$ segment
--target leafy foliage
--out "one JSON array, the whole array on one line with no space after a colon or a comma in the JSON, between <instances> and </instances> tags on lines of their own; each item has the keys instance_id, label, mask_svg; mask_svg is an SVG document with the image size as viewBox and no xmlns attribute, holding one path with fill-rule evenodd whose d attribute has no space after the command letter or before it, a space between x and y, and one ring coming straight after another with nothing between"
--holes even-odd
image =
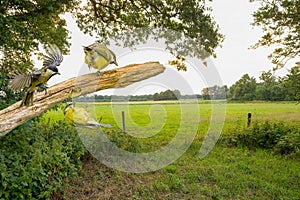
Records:
<instances>
[{"instance_id":1,"label":"leafy foliage","mask_svg":"<svg viewBox=\"0 0 300 200\"><path fill-rule=\"evenodd\" d=\"M66 22L62 15L67 12L71 12L81 30L94 36L101 41L105 41L109 39L114 39L125 46L133 46L145 42L149 37L154 35L154 39L165 38L166 49L181 57L189 55L204 59L211 55L215 55L215 49L223 40L223 36L219 32L219 28L210 15L211 9L206 6L205 1L201 0L172 0L161 1L127 0L123 1L117 0L106 1L94 0L88 0L86 5L80 4L80 0L68 0L56 1L48 0L16 1L4 0L0 2L0 28L2 31L0 37L0 69L5 81L1 85L1 90L7 92L7 82L10 74L29 72L33 67L31 56L37 53L39 44L46 45L55 44L66 53L68 48L69 30L67 31Z\"/></svg>"},{"instance_id":2,"label":"leafy foliage","mask_svg":"<svg viewBox=\"0 0 300 200\"><path fill-rule=\"evenodd\" d=\"M221 141L226 144L230 146L242 146L247 147L251 149L259 148L266 149L272 149L276 152L282 154L293 154L300 155L300 126L295 126L286 125L282 122L272 122L266 121L261 123L257 122L253 123L250 127L238 128L240 127L235 127L230 134L226 134L222 137Z\"/></svg>"},{"instance_id":3,"label":"leafy foliage","mask_svg":"<svg viewBox=\"0 0 300 200\"><path fill-rule=\"evenodd\" d=\"M204 88L202 89L201 94L203 99L205 100L209 100L213 99L211 100L224 99L222 100L226 99L226 93L228 89L226 85L222 86L219 86L215 85L215 86Z\"/></svg>"},{"instance_id":4,"label":"leafy foliage","mask_svg":"<svg viewBox=\"0 0 300 200\"><path fill-rule=\"evenodd\" d=\"M266 72L263 72L260 77L260 79L262 82L257 85L256 92L256 99L261 100L273 101L276 100L283 100L284 98L282 87L277 81L277 79L270 70Z\"/></svg>"},{"instance_id":5,"label":"leafy foliage","mask_svg":"<svg viewBox=\"0 0 300 200\"><path fill-rule=\"evenodd\" d=\"M252 25L255 26L261 26L265 34L262 37L253 47L256 48L260 46L267 46L276 45L276 48L270 56L273 64L275 64L274 70L285 65L287 61L293 58L299 58L300 50L300 31L299 33L300 27L300 5L299 0L250 0L250 2L259 2L261 6L257 11L253 13L254 21Z\"/></svg>"},{"instance_id":6,"label":"leafy foliage","mask_svg":"<svg viewBox=\"0 0 300 200\"><path fill-rule=\"evenodd\" d=\"M0 73L0 90L4 94L0 95L0 110L1 110L14 103L21 99L22 95L23 97L24 92L17 94L14 93L9 89L8 88L9 77L7 73L4 72Z\"/></svg>"},{"instance_id":7,"label":"leafy foliage","mask_svg":"<svg viewBox=\"0 0 300 200\"><path fill-rule=\"evenodd\" d=\"M64 0L60 1L44 0L22 1L0 0L0 27L1 31L0 38L0 66L1 76L0 89L6 93L7 97L1 99L1 109L21 98L22 94L13 94L7 87L10 77L15 74L20 73L26 73L33 69L33 62L31 56L38 53L39 44L46 46L50 44L55 44L65 52L70 44L67 41L69 32L66 28L66 22L60 15L64 13L77 8L78 0Z\"/></svg>"},{"instance_id":8,"label":"leafy foliage","mask_svg":"<svg viewBox=\"0 0 300 200\"><path fill-rule=\"evenodd\" d=\"M66 53L70 45L68 41L69 35L63 15L69 11L76 20L79 27L83 32L94 36L101 41L106 41L113 38L120 45L132 47L138 44L145 42L150 36L154 39L165 38L166 49L181 57L189 55L204 59L211 55L215 55L215 49L223 40L223 36L219 32L219 28L210 15L210 9L205 5L205 1L201 0L168 0L164 1L125 0L124 1L116 0L105 1L99 0L88 0L85 6L78 0L64 0L60 1L46 0L18 1L4 0L0 2L0 27L1 31L0 40L0 64L1 76L5 76L2 84L1 82L1 90L7 92L7 86L9 75L17 73L24 73L33 69L33 62L30 57L34 54L38 54L37 51L40 44L44 46L51 44L55 44Z\"/></svg>"},{"instance_id":9,"label":"leafy foliage","mask_svg":"<svg viewBox=\"0 0 300 200\"><path fill-rule=\"evenodd\" d=\"M90 0L84 8L85 12L78 12L76 16L79 27L86 33L97 36L100 40L115 39L127 46L133 46L142 43L147 40L150 35L155 35L155 39L162 38L166 39L165 43L168 49L181 56L191 55L190 49L193 48L196 52L193 56L201 58L205 58L211 55L215 55L214 50L223 40L223 36L217 32L220 30L209 14L210 9L206 7L204 0L167 0L163 1L159 0L126 0L122 1L118 0L105 1L97 0Z\"/></svg>"},{"instance_id":10,"label":"leafy foliage","mask_svg":"<svg viewBox=\"0 0 300 200\"><path fill-rule=\"evenodd\" d=\"M135 95L123 96L125 95L100 95L96 94L92 96L83 96L76 98L76 101L83 102L118 102L137 101L151 101L168 100L189 99L194 99L199 98L200 100L201 96L199 95L192 95L194 94L186 95L182 95L179 90L174 89L176 90L168 90L153 94ZM217 96L220 97L220 96L221 95Z\"/></svg>"},{"instance_id":11,"label":"leafy foliage","mask_svg":"<svg viewBox=\"0 0 300 200\"><path fill-rule=\"evenodd\" d=\"M153 95L153 99L154 101L165 100L178 100L181 96L181 94L179 90L173 90L175 91L167 90L166 91L158 93L156 93Z\"/></svg>"},{"instance_id":12,"label":"leafy foliage","mask_svg":"<svg viewBox=\"0 0 300 200\"><path fill-rule=\"evenodd\" d=\"M62 179L69 175L75 175L80 165L80 157L84 154L85 150L81 142L77 136L76 131L61 121L54 124L47 123L29 122L12 131L11 133L0 138L1 147L0 148L0 178L1 182L0 187L0 198L9 199L48 199L52 196L54 192L58 193L62 191L63 187L62 183Z\"/></svg>"},{"instance_id":13,"label":"leafy foliage","mask_svg":"<svg viewBox=\"0 0 300 200\"><path fill-rule=\"evenodd\" d=\"M68 30L66 28L66 23L64 19L59 16L68 11L77 4L77 1L71 0L55 1L49 0L43 1L39 0L29 1L17 1L3 0L0 4L0 27L1 31L0 40L0 51L2 55L0 66L1 71L15 71L22 72L32 68L32 61L29 57L37 50L39 43L44 45L51 44L57 44L60 48L64 49L65 45L67 45Z\"/></svg>"},{"instance_id":14,"label":"leafy foliage","mask_svg":"<svg viewBox=\"0 0 300 200\"><path fill-rule=\"evenodd\" d=\"M300 66L296 66L296 67L291 68L291 70L289 70L289 74L285 77L282 83L287 95L288 95L289 99L287 100L295 100L299 101L300 99Z\"/></svg>"},{"instance_id":15,"label":"leafy foliage","mask_svg":"<svg viewBox=\"0 0 300 200\"><path fill-rule=\"evenodd\" d=\"M253 100L255 97L256 81L254 77L250 77L248 74L244 74L236 83L229 88L228 94L229 94L228 96L232 98L232 99L245 101Z\"/></svg>"},{"instance_id":16,"label":"leafy foliage","mask_svg":"<svg viewBox=\"0 0 300 200\"><path fill-rule=\"evenodd\" d=\"M230 87L227 93L228 98L232 100L238 100L242 101L253 100L276 101L300 101L300 66L295 66L289 70L289 72L286 76L282 77L276 77L271 71L263 72L260 77L261 82L257 83L254 77L250 78L248 74L243 75L242 78Z\"/></svg>"}]
</instances>

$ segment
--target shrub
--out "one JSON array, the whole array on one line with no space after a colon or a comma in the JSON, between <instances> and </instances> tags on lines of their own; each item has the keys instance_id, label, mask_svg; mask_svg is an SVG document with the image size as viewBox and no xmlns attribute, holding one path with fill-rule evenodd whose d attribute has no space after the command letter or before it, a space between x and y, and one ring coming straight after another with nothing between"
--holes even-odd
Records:
<instances>
[{"instance_id":1,"label":"shrub","mask_svg":"<svg viewBox=\"0 0 300 200\"><path fill-rule=\"evenodd\" d=\"M300 132L298 128L298 131L296 130L290 132L286 135L281 138L275 146L275 151L276 153L285 154L296 154L299 158L300 156Z\"/></svg>"},{"instance_id":2,"label":"shrub","mask_svg":"<svg viewBox=\"0 0 300 200\"><path fill-rule=\"evenodd\" d=\"M76 130L68 126L62 121L54 123L48 123L35 121L31 121L20 126L8 134L0 138L0 198L9 199L48 199L52 197L54 193L59 193L63 188L63 184L62 179L69 175L75 175L80 166L80 157L85 153L85 149L77 135Z\"/></svg>"},{"instance_id":3,"label":"shrub","mask_svg":"<svg viewBox=\"0 0 300 200\"><path fill-rule=\"evenodd\" d=\"M299 152L300 144L300 127L293 125L285 124L282 122L272 122L266 121L261 123L255 122L249 127L239 128L241 127L236 127L231 133L222 135L220 142L229 146L241 146L246 147L252 149L258 148L267 149L273 149L276 153L285 154L290 154Z\"/></svg>"}]
</instances>

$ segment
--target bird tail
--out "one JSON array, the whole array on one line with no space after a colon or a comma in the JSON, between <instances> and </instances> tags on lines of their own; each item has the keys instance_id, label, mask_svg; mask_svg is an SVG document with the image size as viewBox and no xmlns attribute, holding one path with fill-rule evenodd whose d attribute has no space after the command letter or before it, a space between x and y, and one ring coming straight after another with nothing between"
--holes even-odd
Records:
<instances>
[{"instance_id":1,"label":"bird tail","mask_svg":"<svg viewBox=\"0 0 300 200\"><path fill-rule=\"evenodd\" d=\"M22 101L20 106L22 107L23 106L29 106L33 104L33 97L34 91L30 92L32 91L28 91L28 93L27 91Z\"/></svg>"},{"instance_id":2,"label":"bird tail","mask_svg":"<svg viewBox=\"0 0 300 200\"><path fill-rule=\"evenodd\" d=\"M99 126L110 128L112 127L110 124L100 123L99 122Z\"/></svg>"},{"instance_id":3,"label":"bird tail","mask_svg":"<svg viewBox=\"0 0 300 200\"><path fill-rule=\"evenodd\" d=\"M89 121L87 126L91 128L95 128L100 126L108 128L112 128L113 127L109 124L108 124L97 122L93 120L92 120L90 121Z\"/></svg>"}]
</instances>

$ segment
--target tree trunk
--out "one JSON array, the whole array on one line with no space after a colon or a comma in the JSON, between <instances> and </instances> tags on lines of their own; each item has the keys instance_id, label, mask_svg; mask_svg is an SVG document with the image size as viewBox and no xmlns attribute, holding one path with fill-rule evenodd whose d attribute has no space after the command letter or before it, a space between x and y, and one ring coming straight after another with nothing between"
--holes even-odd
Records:
<instances>
[{"instance_id":1,"label":"tree trunk","mask_svg":"<svg viewBox=\"0 0 300 200\"><path fill-rule=\"evenodd\" d=\"M121 88L129 85L157 75L165 71L165 67L158 62L149 62L142 64L134 64L112 70L104 71L99 77L98 73L93 73L70 79L50 87L47 94L40 92L34 95L33 106L25 107L27 106L20 107L20 101L0 111L0 136L3 136L19 125L34 117L39 115L55 105L68 99L106 89L113 88Z\"/></svg>"}]
</instances>

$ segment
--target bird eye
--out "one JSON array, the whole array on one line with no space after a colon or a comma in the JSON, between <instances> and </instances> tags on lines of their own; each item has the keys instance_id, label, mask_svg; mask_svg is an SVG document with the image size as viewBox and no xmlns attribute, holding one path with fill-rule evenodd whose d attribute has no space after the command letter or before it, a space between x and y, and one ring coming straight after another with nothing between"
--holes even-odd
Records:
<instances>
[{"instance_id":1,"label":"bird eye","mask_svg":"<svg viewBox=\"0 0 300 200\"><path fill-rule=\"evenodd\" d=\"M92 49L88 47L84 47L84 51L91 51Z\"/></svg>"}]
</instances>

